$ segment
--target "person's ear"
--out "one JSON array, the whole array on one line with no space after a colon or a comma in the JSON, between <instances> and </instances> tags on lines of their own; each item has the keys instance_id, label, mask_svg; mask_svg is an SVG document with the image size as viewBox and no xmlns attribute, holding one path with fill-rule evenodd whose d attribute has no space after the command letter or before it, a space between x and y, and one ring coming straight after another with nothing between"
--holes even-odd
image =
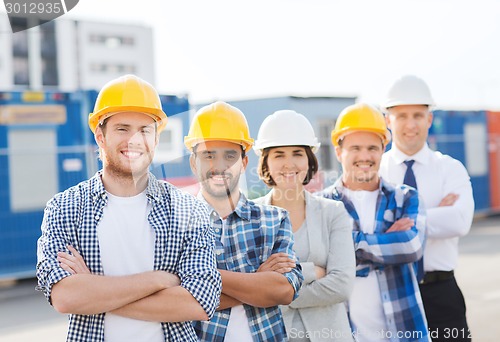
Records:
<instances>
[{"instance_id":1,"label":"person's ear","mask_svg":"<svg viewBox=\"0 0 500 342\"><path fill-rule=\"evenodd\" d=\"M391 114L387 113L385 115L385 120L388 128L391 129L391 124L390 115Z\"/></svg>"},{"instance_id":2,"label":"person's ear","mask_svg":"<svg viewBox=\"0 0 500 342\"><path fill-rule=\"evenodd\" d=\"M243 165L242 169L240 173L243 174L245 171L248 164L248 157L246 154L244 158L242 158L242 163Z\"/></svg>"},{"instance_id":3,"label":"person's ear","mask_svg":"<svg viewBox=\"0 0 500 342\"><path fill-rule=\"evenodd\" d=\"M428 121L427 128L429 129L432 125L433 120L433 116L432 112L429 111L428 116Z\"/></svg>"},{"instance_id":4,"label":"person's ear","mask_svg":"<svg viewBox=\"0 0 500 342\"><path fill-rule=\"evenodd\" d=\"M191 153L189 160L190 167L193 174L196 175L197 175L196 159L195 161L195 159L196 157L194 153Z\"/></svg>"},{"instance_id":5,"label":"person's ear","mask_svg":"<svg viewBox=\"0 0 500 342\"><path fill-rule=\"evenodd\" d=\"M335 149L336 156L338 161L341 163L341 157L342 147L338 146L336 146Z\"/></svg>"},{"instance_id":6,"label":"person's ear","mask_svg":"<svg viewBox=\"0 0 500 342\"><path fill-rule=\"evenodd\" d=\"M96 128L94 136L94 138L98 146L101 148L104 143L104 134L102 130L98 125Z\"/></svg>"}]
</instances>

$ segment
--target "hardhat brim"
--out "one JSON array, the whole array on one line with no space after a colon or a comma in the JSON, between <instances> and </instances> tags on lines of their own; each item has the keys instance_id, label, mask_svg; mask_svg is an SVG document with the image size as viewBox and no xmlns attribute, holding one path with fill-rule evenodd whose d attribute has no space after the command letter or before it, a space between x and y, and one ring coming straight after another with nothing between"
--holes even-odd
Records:
<instances>
[{"instance_id":1,"label":"hardhat brim","mask_svg":"<svg viewBox=\"0 0 500 342\"><path fill-rule=\"evenodd\" d=\"M391 139L391 134L389 130L382 131L380 130L375 130L372 128L365 128L367 129L360 128L357 128L353 129L348 129L332 134L332 142L335 147L339 147L339 141L343 140L346 136L356 132L367 132L372 133L378 135L381 139L384 145L385 146L386 146L390 143Z\"/></svg>"},{"instance_id":2,"label":"hardhat brim","mask_svg":"<svg viewBox=\"0 0 500 342\"><path fill-rule=\"evenodd\" d=\"M205 139L197 138L193 138L186 136L184 138L184 143L186 147L189 151L193 151L194 148L199 144L204 142L213 141L222 141L234 143L242 146L245 152L248 152L252 146L254 142L254 139L244 140L227 139L221 138L203 138Z\"/></svg>"},{"instance_id":3,"label":"hardhat brim","mask_svg":"<svg viewBox=\"0 0 500 342\"><path fill-rule=\"evenodd\" d=\"M133 112L140 113L147 115L157 122L158 125L157 130L158 134L165 128L168 120L167 116L162 110L154 108L143 107L137 106L115 106L111 107L106 107L97 112L89 114L89 118L88 122L91 130L94 134L99 123L112 116L119 113L129 112Z\"/></svg>"},{"instance_id":4,"label":"hardhat brim","mask_svg":"<svg viewBox=\"0 0 500 342\"><path fill-rule=\"evenodd\" d=\"M310 147L312 152L315 153L318 151L321 144L319 142L314 145L307 144L303 144L299 142L295 142L293 143L283 143L278 145L276 144L258 144L256 143L253 147L253 149L257 156L261 155L263 150L267 148L272 148L286 146L306 146Z\"/></svg>"}]
</instances>

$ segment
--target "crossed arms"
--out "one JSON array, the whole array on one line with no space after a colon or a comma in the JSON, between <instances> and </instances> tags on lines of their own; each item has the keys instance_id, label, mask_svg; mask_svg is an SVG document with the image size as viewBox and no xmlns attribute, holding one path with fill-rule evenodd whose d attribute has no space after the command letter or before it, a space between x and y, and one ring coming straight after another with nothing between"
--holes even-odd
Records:
<instances>
[{"instance_id":1,"label":"crossed arms","mask_svg":"<svg viewBox=\"0 0 500 342\"><path fill-rule=\"evenodd\" d=\"M180 280L176 275L162 271L150 271L132 275L122 276L103 276L91 274L82 257L71 245L67 247L72 254L59 252L58 257L61 267L72 274L53 285L51 298L54 308L61 313L67 313L89 315L105 312L111 312L118 315L135 319L162 322L172 322L194 320L207 320L208 316L196 299L187 290L180 286Z\"/></svg>"},{"instance_id":2,"label":"crossed arms","mask_svg":"<svg viewBox=\"0 0 500 342\"><path fill-rule=\"evenodd\" d=\"M256 273L245 273L220 270L223 284L223 291L221 297L221 303L218 310L229 308L243 303L257 307L269 307L279 305L286 305L291 303L295 296L295 292L294 288L283 274L289 272L296 267L295 262L290 259L287 253L277 253L271 255L260 267Z\"/></svg>"},{"instance_id":3,"label":"crossed arms","mask_svg":"<svg viewBox=\"0 0 500 342\"><path fill-rule=\"evenodd\" d=\"M270 256L261 263L256 271L252 273L235 272L224 270L219 270L222 280L223 286L221 298L221 303L218 310L226 309L244 303L256 307L269 307L279 305L288 305L296 298L303 281L303 277L300 268L295 262L295 254L293 250L293 234L291 228L291 224L288 217L284 216L281 220L277 231L273 239L273 247Z\"/></svg>"},{"instance_id":4,"label":"crossed arms","mask_svg":"<svg viewBox=\"0 0 500 342\"><path fill-rule=\"evenodd\" d=\"M420 200L416 191L412 190L405 194L402 206L401 218L397 219L385 232L369 234L364 233L361 231L353 231L353 237L355 248L357 263L391 265L415 262L422 257L425 240L426 223L425 214L425 210Z\"/></svg>"},{"instance_id":5,"label":"crossed arms","mask_svg":"<svg viewBox=\"0 0 500 342\"><path fill-rule=\"evenodd\" d=\"M89 233L79 231L79 237L73 223L78 222L77 218L62 211L56 198L48 203L42 224L42 235L38 241L38 255L37 274L39 287L56 310L63 313L90 315L111 312L129 318L159 322L180 322L194 320L205 320L210 318L218 305L221 285L219 273L216 268L213 252L213 236L208 226L208 222L199 217L194 217L189 229L179 233L183 246L174 246L179 256L176 274L158 270L123 276L108 276L102 275L98 258L86 260L70 244L82 248L81 244L85 241L86 248L92 250L96 238Z\"/></svg>"},{"instance_id":6,"label":"crossed arms","mask_svg":"<svg viewBox=\"0 0 500 342\"><path fill-rule=\"evenodd\" d=\"M166 322L171 321L208 320L208 316L193 296L186 290L180 286L180 280L176 275L161 271L152 271L128 276L114 277L108 277L92 275L86 265L82 257L72 246L67 246L71 254L63 252L58 252L58 260L62 268L73 275L65 278L53 286L51 299L54 306L60 313L91 314L110 312L122 316L141 320L158 321ZM219 310L235 306L244 303L257 307L267 307L291 303L295 295L294 288L283 274L289 272L296 267L295 262L285 253L277 253L270 256L260 267L256 273L245 273L220 270L225 291L221 295Z\"/></svg>"}]
</instances>

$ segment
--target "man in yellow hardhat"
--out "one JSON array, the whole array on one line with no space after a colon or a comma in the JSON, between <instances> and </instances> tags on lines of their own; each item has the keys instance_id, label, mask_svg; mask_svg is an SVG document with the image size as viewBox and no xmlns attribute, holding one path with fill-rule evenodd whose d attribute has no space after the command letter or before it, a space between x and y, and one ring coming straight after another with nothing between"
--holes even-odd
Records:
<instances>
[{"instance_id":1,"label":"man in yellow hardhat","mask_svg":"<svg viewBox=\"0 0 500 342\"><path fill-rule=\"evenodd\" d=\"M293 235L289 218L285 210L270 206L258 205L250 201L241 193L238 185L240 177L244 172L248 161L247 153L253 143L245 117L240 110L224 102L216 102L200 109L194 117L188 134L185 138L185 145L192 152L190 160L192 170L201 184L200 198L210 208L212 225L216 236L216 254L218 267L222 276L223 288L220 306L211 321L200 321L193 323L201 341L235 341L240 342L263 341L287 341L286 332L278 304L288 304L296 297L303 280L300 268L297 264L293 248Z\"/></svg>"},{"instance_id":2,"label":"man in yellow hardhat","mask_svg":"<svg viewBox=\"0 0 500 342\"><path fill-rule=\"evenodd\" d=\"M465 300L453 274L458 262L458 250L459 238L465 236L470 230L474 212L474 203L472 187L467 170L461 162L449 156L430 149L427 143L428 131L432 124L434 101L428 86L423 79L413 75L405 75L396 80L390 88L383 104L388 125L392 132L393 142L391 149L383 156L381 166L381 175L389 181L403 183L417 188L425 204L427 216L427 243L422 262L420 288L431 335L432 341L455 341L470 342L471 338L467 322Z\"/></svg>"},{"instance_id":3,"label":"man in yellow hardhat","mask_svg":"<svg viewBox=\"0 0 500 342\"><path fill-rule=\"evenodd\" d=\"M358 341L429 341L426 320L415 272L414 263L422 256L425 233L425 218L422 211L422 205L415 190L407 186L394 186L380 178L378 174L382 155L390 139L383 114L375 108L365 104L355 104L344 109L339 116L331 136L338 160L342 165L343 173L341 178L332 186L323 191L324 197L342 201L354 221L353 234L357 268L354 288L349 301L348 309L353 331Z\"/></svg>"},{"instance_id":4,"label":"man in yellow hardhat","mask_svg":"<svg viewBox=\"0 0 500 342\"><path fill-rule=\"evenodd\" d=\"M100 92L88 121L100 151L103 167L94 177L54 196L47 204L42 225L42 235L38 242L37 275L40 289L58 312L71 314L67 341L183 341L197 341L196 335L190 321L210 319L218 305L221 287L220 275L217 271L213 252L214 237L211 231L206 208L201 202L165 182L156 180L149 170L161 130L165 127L167 117L162 109L160 99L155 89L148 83L134 75L125 75L106 84Z\"/></svg>"}]
</instances>

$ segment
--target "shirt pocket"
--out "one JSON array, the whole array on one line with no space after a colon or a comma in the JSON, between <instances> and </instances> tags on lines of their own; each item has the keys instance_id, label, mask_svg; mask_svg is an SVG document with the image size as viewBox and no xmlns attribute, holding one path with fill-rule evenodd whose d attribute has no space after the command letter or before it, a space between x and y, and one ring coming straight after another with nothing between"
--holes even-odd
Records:
<instances>
[{"instance_id":1,"label":"shirt pocket","mask_svg":"<svg viewBox=\"0 0 500 342\"><path fill-rule=\"evenodd\" d=\"M245 255L246 262L249 268L250 273L251 272L256 272L257 270L260 266L263 260L263 249L261 248L254 248L247 250L247 251Z\"/></svg>"}]
</instances>

